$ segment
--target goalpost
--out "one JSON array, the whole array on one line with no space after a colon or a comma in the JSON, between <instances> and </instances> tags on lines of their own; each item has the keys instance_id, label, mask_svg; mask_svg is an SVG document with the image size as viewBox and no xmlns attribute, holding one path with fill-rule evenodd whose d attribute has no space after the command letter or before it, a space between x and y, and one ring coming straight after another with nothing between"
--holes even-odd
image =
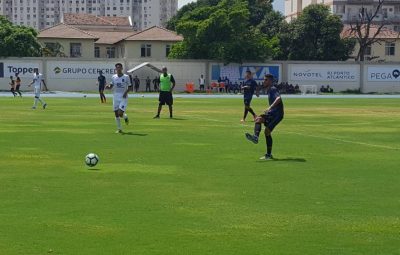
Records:
<instances>
[{"instance_id":1,"label":"goalpost","mask_svg":"<svg viewBox=\"0 0 400 255\"><path fill-rule=\"evenodd\" d=\"M317 85L300 85L300 90L302 95L306 95L309 94L313 95L317 95L318 90L317 89Z\"/></svg>"}]
</instances>

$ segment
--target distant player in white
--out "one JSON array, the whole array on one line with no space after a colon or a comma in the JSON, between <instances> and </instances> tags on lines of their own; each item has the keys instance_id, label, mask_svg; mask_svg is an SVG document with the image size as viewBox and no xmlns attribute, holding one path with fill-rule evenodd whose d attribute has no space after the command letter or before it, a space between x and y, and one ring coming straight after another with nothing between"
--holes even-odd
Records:
<instances>
[{"instance_id":1,"label":"distant player in white","mask_svg":"<svg viewBox=\"0 0 400 255\"><path fill-rule=\"evenodd\" d=\"M42 81L44 85L43 76L41 73L40 74L38 68L34 68L34 77L32 82L28 85L30 87L33 83L34 85L34 92L35 96L34 100L34 104L32 108L32 109L36 109L38 100L42 105L43 109L45 109L47 105L45 101L40 98L41 88Z\"/></svg>"},{"instance_id":2,"label":"distant player in white","mask_svg":"<svg viewBox=\"0 0 400 255\"><path fill-rule=\"evenodd\" d=\"M115 74L111 79L111 83L105 87L114 89L113 98L113 109L115 113L115 117L117 126L117 130L116 133L122 133L121 122L121 118L124 118L126 124L128 125L129 121L126 111L127 106L128 102L128 94L132 87L132 84L129 76L123 73L123 67L121 63L117 63L115 66L117 74Z\"/></svg>"}]
</instances>

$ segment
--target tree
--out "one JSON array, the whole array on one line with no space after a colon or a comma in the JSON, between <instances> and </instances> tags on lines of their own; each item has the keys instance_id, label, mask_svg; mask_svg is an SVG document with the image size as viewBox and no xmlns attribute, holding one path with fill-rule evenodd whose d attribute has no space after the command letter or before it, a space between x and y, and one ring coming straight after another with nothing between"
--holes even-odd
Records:
<instances>
[{"instance_id":1,"label":"tree","mask_svg":"<svg viewBox=\"0 0 400 255\"><path fill-rule=\"evenodd\" d=\"M0 16L0 38L3 38L0 41L0 56L5 57L12 57L10 56L19 57L31 57L40 56L41 47L37 40L37 32L33 28L22 26L15 26L3 16Z\"/></svg>"},{"instance_id":2,"label":"tree","mask_svg":"<svg viewBox=\"0 0 400 255\"><path fill-rule=\"evenodd\" d=\"M381 38L377 38L384 28L385 25L387 25L387 22L377 22L373 21L377 18L377 15L381 12L383 3L386 1L384 0L378 0L375 9L368 12L365 8L362 8L358 18L355 22L350 23L349 36L355 38L359 46L358 52L355 61L364 61L367 48L371 46L372 44L381 42Z\"/></svg>"},{"instance_id":3,"label":"tree","mask_svg":"<svg viewBox=\"0 0 400 255\"><path fill-rule=\"evenodd\" d=\"M354 48L355 44L354 40L348 39L342 39L340 35L343 29L343 25L339 17L331 14L329 8L323 4L313 4L305 8L298 18L290 23L283 26L279 37L281 50L275 58L283 60L306 60L323 61L344 60L348 59Z\"/></svg>"},{"instance_id":4,"label":"tree","mask_svg":"<svg viewBox=\"0 0 400 255\"><path fill-rule=\"evenodd\" d=\"M259 29L251 25L248 1L238 0L221 0L216 5L206 4L201 5L185 13L176 24L176 31L184 36L184 41L173 46L169 57L174 58L205 59L213 59L222 61L226 63L234 62L241 63L246 60L250 60L261 61L267 59L272 53L272 43L263 35Z\"/></svg>"},{"instance_id":5,"label":"tree","mask_svg":"<svg viewBox=\"0 0 400 255\"><path fill-rule=\"evenodd\" d=\"M42 48L42 56L47 57L66 57L65 53L64 52L64 47L58 42L54 43L46 43L44 48Z\"/></svg>"}]
</instances>

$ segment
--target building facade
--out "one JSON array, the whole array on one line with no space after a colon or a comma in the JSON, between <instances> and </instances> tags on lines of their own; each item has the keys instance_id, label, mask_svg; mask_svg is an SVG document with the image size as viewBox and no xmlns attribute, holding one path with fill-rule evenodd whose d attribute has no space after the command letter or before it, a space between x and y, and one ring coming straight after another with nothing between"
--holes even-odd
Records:
<instances>
[{"instance_id":1,"label":"building facade","mask_svg":"<svg viewBox=\"0 0 400 255\"><path fill-rule=\"evenodd\" d=\"M379 0L285 0L285 12L286 20L290 21L297 17L305 7L311 4L317 4L321 3L329 6L332 12L340 17L344 24L349 24L354 22L359 18L361 13L367 13L372 14L376 9L377 4ZM400 32L400 0L385 0L380 11L374 20L377 23L385 22L387 28Z\"/></svg>"},{"instance_id":2,"label":"building facade","mask_svg":"<svg viewBox=\"0 0 400 255\"><path fill-rule=\"evenodd\" d=\"M131 16L132 25L137 29L140 30L155 26L164 26L169 19L176 14L178 6L178 0L121 0L117 1L111 0L0 0L0 15L5 16L16 25L24 25L33 27L40 30L56 25L62 21L64 13L72 13L91 14L101 16L117 17L122 16Z\"/></svg>"}]
</instances>

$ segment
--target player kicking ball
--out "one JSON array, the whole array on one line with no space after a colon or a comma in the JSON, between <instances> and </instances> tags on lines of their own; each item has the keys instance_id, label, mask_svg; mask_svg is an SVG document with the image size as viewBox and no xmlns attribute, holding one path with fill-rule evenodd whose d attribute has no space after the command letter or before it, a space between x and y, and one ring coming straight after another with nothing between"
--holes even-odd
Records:
<instances>
[{"instance_id":1,"label":"player kicking ball","mask_svg":"<svg viewBox=\"0 0 400 255\"><path fill-rule=\"evenodd\" d=\"M264 124L265 126L265 133L267 149L266 155L259 159L265 160L269 160L273 159L272 152L272 148L273 142L271 134L274 129L280 122L284 116L284 109L282 99L277 88L273 84L273 75L269 74L264 76L264 81L263 85L267 92L269 103L269 108L265 112L265 113L257 117L255 121L254 135L247 133L245 135L247 139L255 144L259 143L258 142L260 133L262 128L261 125Z\"/></svg>"},{"instance_id":2,"label":"player kicking ball","mask_svg":"<svg viewBox=\"0 0 400 255\"><path fill-rule=\"evenodd\" d=\"M106 86L106 88L114 89L113 98L113 110L114 110L117 129L116 133L123 133L121 125L121 119L122 117L128 126L129 121L126 111L127 106L128 102L128 95L129 91L132 87L131 81L129 76L123 73L123 65L120 63L115 64L116 72L117 72L111 79L111 83Z\"/></svg>"}]
</instances>

